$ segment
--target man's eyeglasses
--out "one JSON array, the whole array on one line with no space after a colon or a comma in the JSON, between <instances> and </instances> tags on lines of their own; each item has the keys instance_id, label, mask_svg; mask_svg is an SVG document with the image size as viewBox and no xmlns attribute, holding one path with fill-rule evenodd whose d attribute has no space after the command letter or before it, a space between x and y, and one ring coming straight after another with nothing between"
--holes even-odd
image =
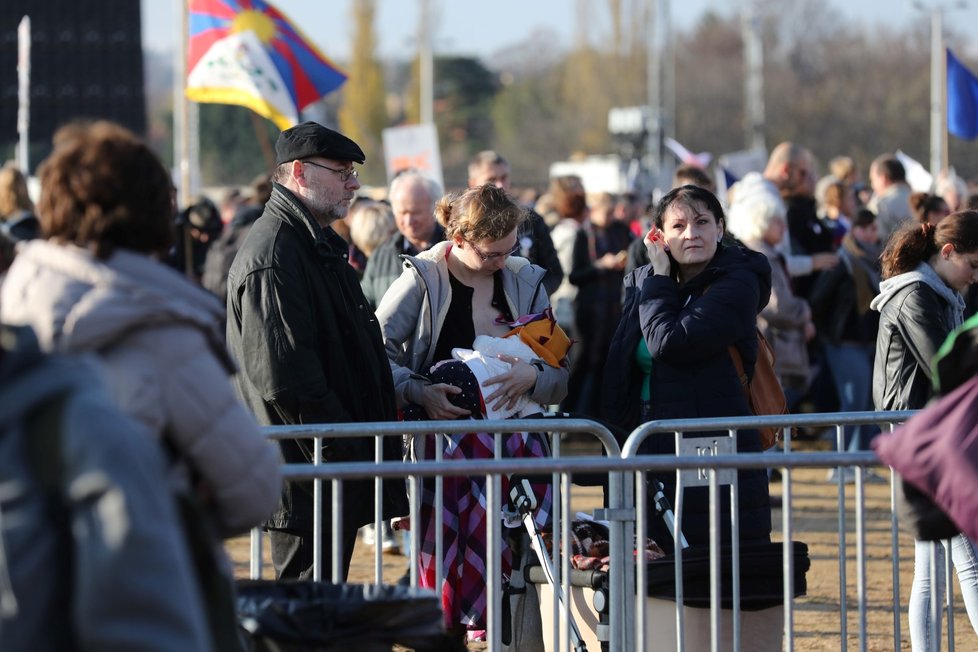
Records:
<instances>
[{"instance_id":1,"label":"man's eyeglasses","mask_svg":"<svg viewBox=\"0 0 978 652\"><path fill-rule=\"evenodd\" d=\"M496 252L486 253L482 251L472 242L468 242L473 251L477 254L482 261L485 262L502 258L507 258L520 252L520 245L518 241L510 251L500 253Z\"/></svg>"},{"instance_id":2,"label":"man's eyeglasses","mask_svg":"<svg viewBox=\"0 0 978 652\"><path fill-rule=\"evenodd\" d=\"M346 183L351 178L358 178L359 175L357 170L353 168L341 169L336 169L308 160L302 160L302 164L307 164L327 170L337 174L342 183Z\"/></svg>"}]
</instances>

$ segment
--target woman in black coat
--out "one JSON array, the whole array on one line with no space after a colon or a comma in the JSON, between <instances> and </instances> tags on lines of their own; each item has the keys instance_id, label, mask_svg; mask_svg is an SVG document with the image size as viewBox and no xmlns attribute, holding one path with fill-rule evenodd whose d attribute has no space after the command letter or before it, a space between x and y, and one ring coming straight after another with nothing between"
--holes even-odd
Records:
<instances>
[{"instance_id":1,"label":"woman in black coat","mask_svg":"<svg viewBox=\"0 0 978 652\"><path fill-rule=\"evenodd\" d=\"M738 246L721 244L725 227L723 209L713 194L701 188L687 185L670 191L653 210L654 225L645 238L651 263L630 273L625 280L625 300L623 314L608 354L605 376L603 415L614 424L629 430L648 420L750 415L750 411L727 347L737 345L746 368L751 374L757 357L756 316L769 300L772 272L765 256ZM739 470L740 541L770 541L771 519L767 477L764 470ZM683 532L692 547L709 542L708 499L706 487L684 489ZM673 434L652 435L639 450L645 454L676 455ZM667 552L672 550L672 537L661 520L650 515L650 534ZM756 429L738 432L737 451L758 452L762 449ZM722 492L722 537L729 543L729 492ZM665 486L666 496L675 501L675 474L665 472L657 477ZM712 435L726 436L726 432L688 434L691 438Z\"/></svg>"}]
</instances>

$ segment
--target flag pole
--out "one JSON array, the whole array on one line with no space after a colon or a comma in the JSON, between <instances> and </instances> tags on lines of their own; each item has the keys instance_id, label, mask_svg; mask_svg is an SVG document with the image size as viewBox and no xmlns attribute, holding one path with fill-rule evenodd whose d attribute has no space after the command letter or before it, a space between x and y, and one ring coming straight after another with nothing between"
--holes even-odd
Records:
<instances>
[{"instance_id":1,"label":"flag pole","mask_svg":"<svg viewBox=\"0 0 978 652\"><path fill-rule=\"evenodd\" d=\"M29 162L29 133L30 111L30 86L31 64L30 54L31 46L31 22L29 16L25 15L20 22L17 30L18 38L18 61L17 65L18 79L18 105L17 122L18 142L16 159L20 170L24 175L30 175Z\"/></svg>"},{"instance_id":2,"label":"flag pole","mask_svg":"<svg viewBox=\"0 0 978 652\"><path fill-rule=\"evenodd\" d=\"M942 140L942 165L941 170L950 170L949 153L948 108L947 69L947 49L942 42L942 46L939 59L940 73L939 79L941 88L940 92L941 108L941 127L940 131ZM935 184L937 179L935 176Z\"/></svg>"},{"instance_id":3,"label":"flag pole","mask_svg":"<svg viewBox=\"0 0 978 652\"><path fill-rule=\"evenodd\" d=\"M174 102L175 154L179 193L177 198L178 210L184 210L189 206L191 198L190 147L190 119L189 102L186 97L185 90L187 75L187 51L189 40L189 0L175 0L178 4L180 26L176 51L177 59L175 67L176 77ZM192 238L189 228L184 224L178 237L183 237L184 271L189 278L193 276Z\"/></svg>"},{"instance_id":4,"label":"flag pole","mask_svg":"<svg viewBox=\"0 0 978 652\"><path fill-rule=\"evenodd\" d=\"M188 13L188 0L173 0L178 9L178 24L174 66L174 108L173 112L175 181L178 188L177 204L184 207L188 199L189 155L189 143L187 139L187 127L188 119L187 102L185 94L186 74L186 53L189 30Z\"/></svg>"},{"instance_id":5,"label":"flag pole","mask_svg":"<svg viewBox=\"0 0 978 652\"><path fill-rule=\"evenodd\" d=\"M934 7L931 11L931 130L930 157L930 171L935 182L941 170L946 167L946 136L947 130L946 107L946 95L944 91L945 65L946 55L944 51L942 33L942 7Z\"/></svg>"}]
</instances>

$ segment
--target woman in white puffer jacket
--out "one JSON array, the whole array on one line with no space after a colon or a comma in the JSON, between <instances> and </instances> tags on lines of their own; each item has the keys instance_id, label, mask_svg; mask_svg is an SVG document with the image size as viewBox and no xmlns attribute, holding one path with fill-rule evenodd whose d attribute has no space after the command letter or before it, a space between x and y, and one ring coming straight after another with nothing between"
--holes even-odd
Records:
<instances>
[{"instance_id":1,"label":"woman in white puffer jacket","mask_svg":"<svg viewBox=\"0 0 978 652\"><path fill-rule=\"evenodd\" d=\"M237 399L228 377L235 370L223 343L223 306L213 297L155 259L172 243L172 204L169 175L148 147L128 131L112 123L98 122L88 126L63 128L55 137L55 149L41 169L42 192L38 207L44 239L23 244L0 292L0 317L5 323L31 325L45 351L93 353L103 363L115 403L157 435L173 459L173 491L192 487L216 529L215 539L241 533L261 523L275 509L281 488L277 449L264 439L254 419Z\"/></svg>"}]
</instances>

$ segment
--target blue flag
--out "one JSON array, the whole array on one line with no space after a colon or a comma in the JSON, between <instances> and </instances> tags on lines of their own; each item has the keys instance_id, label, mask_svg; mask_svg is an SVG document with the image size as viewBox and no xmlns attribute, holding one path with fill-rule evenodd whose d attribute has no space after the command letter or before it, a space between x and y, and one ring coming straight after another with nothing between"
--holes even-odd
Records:
<instances>
[{"instance_id":1,"label":"blue flag","mask_svg":"<svg viewBox=\"0 0 978 652\"><path fill-rule=\"evenodd\" d=\"M949 132L960 139L971 140L978 137L978 78L954 56L950 49L947 49L947 127Z\"/></svg>"}]
</instances>

